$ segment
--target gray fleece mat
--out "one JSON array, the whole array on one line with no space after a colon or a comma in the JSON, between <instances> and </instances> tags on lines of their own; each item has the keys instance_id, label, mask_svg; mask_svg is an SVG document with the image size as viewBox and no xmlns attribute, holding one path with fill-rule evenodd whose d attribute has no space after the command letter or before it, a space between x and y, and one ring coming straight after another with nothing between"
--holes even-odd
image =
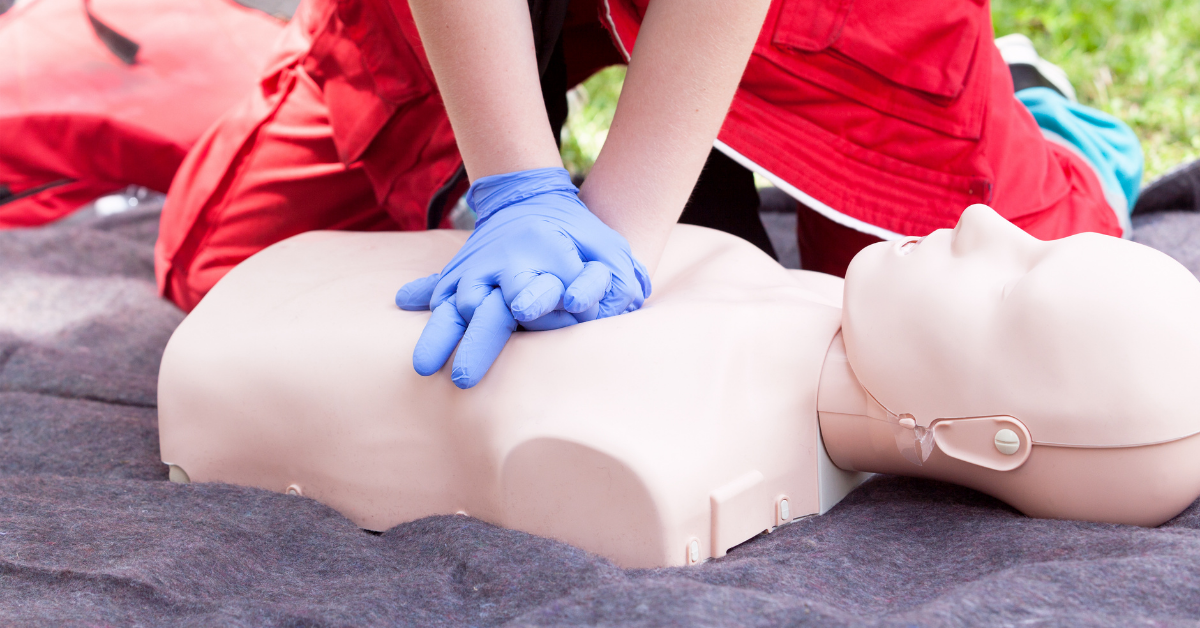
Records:
<instances>
[{"instance_id":1,"label":"gray fleece mat","mask_svg":"<svg viewBox=\"0 0 1200 628\"><path fill-rule=\"evenodd\" d=\"M498 528L467 517L434 517L401 525L380 535L363 532L338 514L312 500L230 485L171 485L158 459L154 404L157 367L164 343L183 315L154 295L151 255L158 214L144 204L132 212L103 218L88 214L43 229L0 232L0 626L391 626L604 625L608 626L985 625L1194 625L1200 618L1200 505L1158 529L1029 519L987 496L948 484L877 476L824 516L803 520L741 545L724 558L691 568L629 571L562 543ZM1166 250L1200 271L1200 215L1165 214L1138 219L1138 239Z\"/></svg>"}]
</instances>

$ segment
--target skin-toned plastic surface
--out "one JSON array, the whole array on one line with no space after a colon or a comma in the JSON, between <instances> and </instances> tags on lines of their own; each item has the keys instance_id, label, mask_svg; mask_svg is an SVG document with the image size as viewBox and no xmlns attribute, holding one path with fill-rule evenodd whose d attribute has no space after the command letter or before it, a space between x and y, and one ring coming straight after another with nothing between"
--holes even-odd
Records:
<instances>
[{"instance_id":1,"label":"skin-toned plastic surface","mask_svg":"<svg viewBox=\"0 0 1200 628\"><path fill-rule=\"evenodd\" d=\"M653 297L637 312L548 332L516 332L482 382L467 391L453 386L448 367L428 378L415 374L410 357L429 312L405 312L391 302L396 286L440 269L467 237L463 232L304 234L271 247L232 270L180 326L166 349L160 374L159 413L162 457L195 482L222 481L298 493L329 504L366 529L383 529L428 515L462 512L492 523L570 542L628 567L685 565L718 555L779 523L826 510L862 478L827 465L816 425L817 390L825 354L839 326L841 279L784 269L753 246L729 235L697 227L677 226L658 269Z\"/></svg>"},{"instance_id":2,"label":"skin-toned plastic surface","mask_svg":"<svg viewBox=\"0 0 1200 628\"><path fill-rule=\"evenodd\" d=\"M846 276L844 325L825 367L819 404L822 435L833 462L842 468L928 477L959 483L994 495L1030 515L1155 526L1181 512L1200 492L1200 282L1174 260L1147 247L1107 236L1083 234L1048 243L1036 240L983 206L968 207L955 230L939 230L925 238L873 245L856 256Z\"/></svg>"},{"instance_id":3,"label":"skin-toned plastic surface","mask_svg":"<svg viewBox=\"0 0 1200 628\"><path fill-rule=\"evenodd\" d=\"M464 513L507 527L561 539L630 567L694 564L790 519L827 510L864 476L847 471L896 473L955 482L994 495L1029 515L1154 526L1177 514L1200 495L1200 328L1200 283L1178 264L1152 249L1114 238L1086 234L1052 242L1036 241L983 206L972 206L955 230L869 247L851 264L842 312L840 279L781 268L748 243L702 228L677 226L656 278L656 292L638 312L549 332L517 333L477 388L455 389L445 369L429 378L417 377L408 359L428 313L397 311L390 301L392 287L441 267L465 238L465 233L308 233L271 247L232 271L178 329L164 354L159 390L161 451L176 478L246 484L313 497L373 530L432 514Z\"/></svg>"}]
</instances>

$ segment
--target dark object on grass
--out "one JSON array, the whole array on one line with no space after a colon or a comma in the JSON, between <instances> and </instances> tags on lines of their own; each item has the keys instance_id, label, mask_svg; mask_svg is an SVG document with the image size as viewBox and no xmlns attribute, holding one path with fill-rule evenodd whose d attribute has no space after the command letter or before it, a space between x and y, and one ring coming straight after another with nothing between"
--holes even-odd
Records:
<instances>
[{"instance_id":1,"label":"dark object on grass","mask_svg":"<svg viewBox=\"0 0 1200 628\"><path fill-rule=\"evenodd\" d=\"M1022 63L1016 63L1008 66L1011 74L1014 85L1014 92L1020 91L1027 88L1038 87L1045 87L1053 90L1066 98L1068 96L1043 75L1034 65Z\"/></svg>"},{"instance_id":2,"label":"dark object on grass","mask_svg":"<svg viewBox=\"0 0 1200 628\"><path fill-rule=\"evenodd\" d=\"M1133 214L1140 214L1164 211L1200 211L1200 159L1180 165L1143 187L1133 210Z\"/></svg>"}]
</instances>

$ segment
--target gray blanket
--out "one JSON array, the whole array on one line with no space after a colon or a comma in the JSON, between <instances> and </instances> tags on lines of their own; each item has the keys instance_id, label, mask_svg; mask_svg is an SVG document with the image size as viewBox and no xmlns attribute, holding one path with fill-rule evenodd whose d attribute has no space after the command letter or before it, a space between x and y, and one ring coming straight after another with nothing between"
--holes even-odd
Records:
<instances>
[{"instance_id":1,"label":"gray blanket","mask_svg":"<svg viewBox=\"0 0 1200 628\"><path fill-rule=\"evenodd\" d=\"M1075 625L1194 624L1200 617L1200 505L1158 529L1026 518L998 501L953 485L895 477L875 477L827 514L800 521L737 547L728 556L691 568L626 571L573 547L453 515L406 523L380 535L363 532L335 512L311 500L234 486L169 484L157 451L155 387L160 352L183 314L155 296L151 253L158 220L152 206L112 217L82 217L43 229L0 232L0 624L8 626L111 625L332 626L359 625L469 626L582 625ZM1200 270L1200 215L1162 214L1139 220L1138 237Z\"/></svg>"}]
</instances>

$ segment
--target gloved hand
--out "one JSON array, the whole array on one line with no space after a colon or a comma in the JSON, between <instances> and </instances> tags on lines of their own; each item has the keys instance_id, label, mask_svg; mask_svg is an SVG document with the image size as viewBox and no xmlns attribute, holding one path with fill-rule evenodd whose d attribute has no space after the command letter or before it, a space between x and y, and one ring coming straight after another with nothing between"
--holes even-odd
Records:
<instances>
[{"instance_id":1,"label":"gloved hand","mask_svg":"<svg viewBox=\"0 0 1200 628\"><path fill-rule=\"evenodd\" d=\"M441 273L407 283L396 295L396 304L404 310L434 310L413 352L414 369L423 376L437 372L460 344L452 369L452 379L459 388L470 388L479 382L519 323L526 330L550 330L638 309L652 291L647 271L633 256L627 241L592 214L579 199L566 169L546 168L484 177L474 181L465 198L478 217L474 232Z\"/></svg>"}]
</instances>

